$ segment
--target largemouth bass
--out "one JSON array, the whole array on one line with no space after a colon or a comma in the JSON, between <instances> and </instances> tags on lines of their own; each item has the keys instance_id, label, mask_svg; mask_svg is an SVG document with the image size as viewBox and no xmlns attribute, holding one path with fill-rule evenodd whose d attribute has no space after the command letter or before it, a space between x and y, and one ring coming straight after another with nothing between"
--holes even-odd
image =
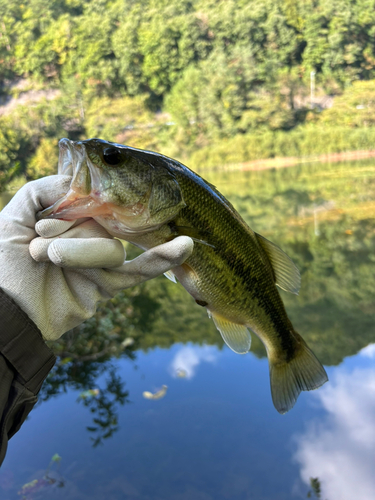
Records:
<instances>
[{"instance_id":1,"label":"largemouth bass","mask_svg":"<svg viewBox=\"0 0 375 500\"><path fill-rule=\"evenodd\" d=\"M276 285L289 292L298 293L300 285L300 274L291 259L277 246L253 231L244 221L234 208L217 189L181 163L162 155L96 139L77 142L62 138L60 142L59 173L73 175L69 191L51 207L41 212L41 217L56 218L70 220L82 217L92 217L111 234L132 243L145 250L168 241L180 235L191 236L195 242L193 253L184 264L167 273L169 278L176 278L193 297L198 305L205 307L227 345L236 353L246 353L250 349L251 337L249 329L259 337L265 346L269 361L271 390L274 406L281 414L289 411L295 403L300 392L318 388L328 380L325 370L303 339L294 329L287 315Z\"/></svg>"}]
</instances>

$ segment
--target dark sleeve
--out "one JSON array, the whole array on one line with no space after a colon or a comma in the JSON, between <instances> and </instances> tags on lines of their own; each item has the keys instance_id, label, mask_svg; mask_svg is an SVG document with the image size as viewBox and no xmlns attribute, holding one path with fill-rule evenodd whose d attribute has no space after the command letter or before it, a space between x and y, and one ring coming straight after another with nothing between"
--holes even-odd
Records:
<instances>
[{"instance_id":1,"label":"dark sleeve","mask_svg":"<svg viewBox=\"0 0 375 500\"><path fill-rule=\"evenodd\" d=\"M44 381L54 364L56 359L54 355L44 342L38 328L0 287L0 466L4 459L9 439L18 431L29 413L37 401L37 395Z\"/></svg>"}]
</instances>

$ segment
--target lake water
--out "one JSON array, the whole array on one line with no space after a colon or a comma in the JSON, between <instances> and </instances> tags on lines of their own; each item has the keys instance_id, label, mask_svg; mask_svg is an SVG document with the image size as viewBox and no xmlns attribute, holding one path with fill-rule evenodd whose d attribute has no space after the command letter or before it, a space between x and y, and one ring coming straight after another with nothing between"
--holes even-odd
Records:
<instances>
[{"instance_id":1,"label":"lake water","mask_svg":"<svg viewBox=\"0 0 375 500\"><path fill-rule=\"evenodd\" d=\"M110 500L273 500L316 498L327 500L374 500L375 490L375 162L368 161L353 163L313 164L271 171L211 173L204 176L225 194L253 229L282 247L293 259L301 270L302 286L299 296L282 293L291 320L326 367L330 381L317 391L302 393L293 409L287 415L278 415L272 404L269 385L268 365L262 345L254 338L251 352L244 356L238 355L228 349L206 314L181 287L162 277L123 293L113 301L102 306L94 318L52 346L61 358L42 389L40 401L21 430L11 441L0 475L0 496L2 500L25 499ZM144 390L155 394L162 389L159 400L143 397Z\"/></svg>"}]
</instances>

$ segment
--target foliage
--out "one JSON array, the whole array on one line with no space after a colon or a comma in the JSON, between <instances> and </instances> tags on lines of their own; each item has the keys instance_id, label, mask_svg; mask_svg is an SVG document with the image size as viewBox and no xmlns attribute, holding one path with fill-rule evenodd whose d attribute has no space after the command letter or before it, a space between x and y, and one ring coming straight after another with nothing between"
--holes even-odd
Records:
<instances>
[{"instance_id":1,"label":"foliage","mask_svg":"<svg viewBox=\"0 0 375 500\"><path fill-rule=\"evenodd\" d=\"M252 51L247 47L235 46L231 52L227 55L221 52L213 52L207 60L203 61L196 67L191 66L186 70L166 101L166 108L171 114L175 122L185 131L193 138L205 137L214 139L233 136L237 134L263 127L273 130L291 128L296 122L296 113L289 107L289 96L280 92L276 84L269 84L267 92L259 83L261 79ZM270 99L272 93L274 98Z\"/></svg>"},{"instance_id":2,"label":"foliage","mask_svg":"<svg viewBox=\"0 0 375 500\"><path fill-rule=\"evenodd\" d=\"M336 97L333 107L321 114L320 119L318 123L326 124L331 127L344 126L354 128L374 127L375 123L375 80L369 81L357 81L344 92L342 96Z\"/></svg>"},{"instance_id":3,"label":"foliage","mask_svg":"<svg viewBox=\"0 0 375 500\"><path fill-rule=\"evenodd\" d=\"M375 130L370 127L357 128L353 129L341 126L319 126L315 124L304 125L287 132L283 131L267 131L262 133L258 132L253 134L239 135L229 139L225 139L197 150L192 153L189 160L189 165L199 171L227 164L239 163L266 158L293 156L297 157L360 150L373 150L375 142Z\"/></svg>"},{"instance_id":4,"label":"foliage","mask_svg":"<svg viewBox=\"0 0 375 500\"><path fill-rule=\"evenodd\" d=\"M62 137L78 140L94 136L176 156L205 175L227 196L251 227L281 246L299 264L303 286L298 297L282 294L294 325L325 364L335 364L373 341L375 291L373 279L375 232L375 170L373 164L300 166L263 172L218 172L219 166L281 156L303 156L375 148L375 0L315 0L311 2L295 0L95 0L0 0L0 191L19 178L29 180L56 172L58 140ZM167 348L177 341L223 346L223 342L213 323L180 286L161 278L123 292L98 308L96 315L52 345L59 359L42 389L40 401L56 396L67 389L99 391L97 397L79 401L91 411L94 423L88 428L95 447L118 429L118 406L129 402L124 383L115 372L111 359L122 356L134 361L137 349ZM315 79L315 97L332 104L310 104L310 85L313 71ZM265 356L262 344L254 337L251 350L258 356ZM318 483L311 485L317 497ZM136 255L129 247L129 258Z\"/></svg>"},{"instance_id":5,"label":"foliage","mask_svg":"<svg viewBox=\"0 0 375 500\"><path fill-rule=\"evenodd\" d=\"M57 174L58 154L58 140L55 138L42 138L38 147L37 148L35 153L28 164L27 174L31 179L36 179L50 175Z\"/></svg>"},{"instance_id":6,"label":"foliage","mask_svg":"<svg viewBox=\"0 0 375 500\"><path fill-rule=\"evenodd\" d=\"M0 167L2 179L0 189L17 174L30 179L53 171L54 167L43 165L42 155L46 154L46 161L56 162L51 147L63 136L76 139L98 136L142 148L155 149L188 161L192 156L191 165L215 165L278 156L296 156L373 147L373 99L375 76L375 0L301 2L296 0L178 1L135 0L125 3L119 0L84 1L80 0L31 0L26 4L18 0L0 1L0 92L5 100L17 97L24 104L18 109L5 110L0 118L2 126ZM310 105L310 72L315 74L315 96L322 104ZM30 89L35 85L45 97L41 100L20 85L26 78ZM330 109L326 109L330 94L336 96Z\"/></svg>"},{"instance_id":7,"label":"foliage","mask_svg":"<svg viewBox=\"0 0 375 500\"><path fill-rule=\"evenodd\" d=\"M120 143L125 143L135 147L139 147L145 149L154 149L157 144L155 130L164 126L163 117L159 119L155 119L154 115L148 110L142 96L139 96L134 98L126 97L111 99L107 97L95 98L91 101L85 112L85 128L87 137L99 137L102 139Z\"/></svg>"},{"instance_id":8,"label":"foliage","mask_svg":"<svg viewBox=\"0 0 375 500\"><path fill-rule=\"evenodd\" d=\"M11 121L3 118L4 119L0 119L0 191L4 190L9 183L19 174L22 168L20 160L23 153L24 145L24 135L12 127Z\"/></svg>"},{"instance_id":9,"label":"foliage","mask_svg":"<svg viewBox=\"0 0 375 500\"><path fill-rule=\"evenodd\" d=\"M319 479L320 478L315 478L311 477L310 480L310 484L311 490L308 492L307 497L311 499L313 494L317 499L321 498L321 485Z\"/></svg>"},{"instance_id":10,"label":"foliage","mask_svg":"<svg viewBox=\"0 0 375 500\"><path fill-rule=\"evenodd\" d=\"M213 50L228 55L234 46L249 47L263 82L268 74L278 68L298 68L303 79L312 69L317 72L321 81L337 87L358 79L374 78L374 0L358 0L354 2L319 0L315 2L252 0L210 2L202 1L157 2L153 0L137 0L127 3L105 0L99 2L31 0L26 6L19 0L0 3L0 12L2 20L0 53L6 62L6 71L17 75L28 74L45 81L58 81L78 73L86 86L93 87L99 92L122 88L132 95L145 91L161 98L176 84L185 68L206 59Z\"/></svg>"}]
</instances>

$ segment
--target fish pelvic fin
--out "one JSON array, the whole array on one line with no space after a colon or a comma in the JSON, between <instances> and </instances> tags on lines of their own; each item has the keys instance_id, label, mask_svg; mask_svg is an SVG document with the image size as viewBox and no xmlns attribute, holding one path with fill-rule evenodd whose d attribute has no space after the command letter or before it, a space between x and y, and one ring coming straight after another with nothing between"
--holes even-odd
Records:
<instances>
[{"instance_id":1,"label":"fish pelvic fin","mask_svg":"<svg viewBox=\"0 0 375 500\"><path fill-rule=\"evenodd\" d=\"M235 352L239 354L245 354L249 351L251 344L251 335L249 331L246 326L234 323L221 316L216 313L208 311L214 322L216 327L219 331L223 339L229 348Z\"/></svg>"},{"instance_id":2,"label":"fish pelvic fin","mask_svg":"<svg viewBox=\"0 0 375 500\"><path fill-rule=\"evenodd\" d=\"M328 381L328 377L325 370L319 361L303 339L297 332L292 332L297 341L297 346L295 354L291 360L282 362L270 359L270 378L272 398L274 406L280 414L284 414L290 410L294 405L301 391L306 391L313 390L318 388Z\"/></svg>"}]
</instances>

